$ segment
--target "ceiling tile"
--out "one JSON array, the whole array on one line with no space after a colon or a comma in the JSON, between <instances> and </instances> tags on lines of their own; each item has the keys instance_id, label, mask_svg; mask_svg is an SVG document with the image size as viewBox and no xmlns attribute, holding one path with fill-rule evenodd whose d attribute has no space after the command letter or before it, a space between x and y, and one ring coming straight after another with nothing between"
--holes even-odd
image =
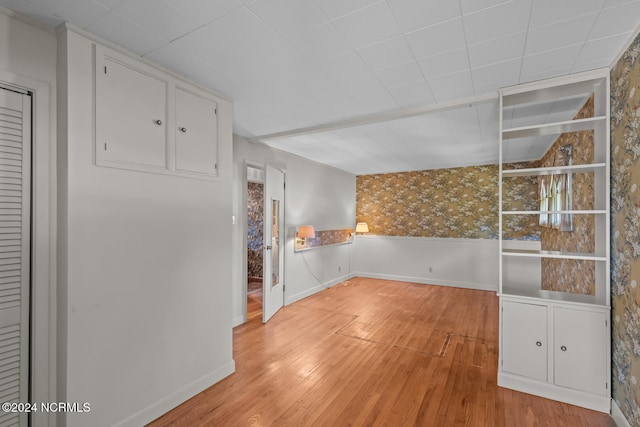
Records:
<instances>
[{"instance_id":1,"label":"ceiling tile","mask_svg":"<svg viewBox=\"0 0 640 427\"><path fill-rule=\"evenodd\" d=\"M406 108L430 105L436 103L425 81L416 81L408 84L390 87L388 89L396 101L402 108Z\"/></svg>"},{"instance_id":2,"label":"ceiling tile","mask_svg":"<svg viewBox=\"0 0 640 427\"><path fill-rule=\"evenodd\" d=\"M184 34L197 28L200 24L188 17L164 0L127 0L120 5L114 11L159 36L168 42Z\"/></svg>"},{"instance_id":3,"label":"ceiling tile","mask_svg":"<svg viewBox=\"0 0 640 427\"><path fill-rule=\"evenodd\" d=\"M0 4L5 7L13 11L33 19L46 25L54 28L64 22L64 19L53 15L48 11L21 0L2 0Z\"/></svg>"},{"instance_id":4,"label":"ceiling tile","mask_svg":"<svg viewBox=\"0 0 640 427\"><path fill-rule=\"evenodd\" d=\"M414 57L404 37L398 36L381 42L358 49L357 51L367 64L373 69L385 68L412 60Z\"/></svg>"},{"instance_id":5,"label":"ceiling tile","mask_svg":"<svg viewBox=\"0 0 640 427\"><path fill-rule=\"evenodd\" d=\"M239 0L218 0L214 1L204 0L168 0L172 5L194 20L202 24L207 24L243 6L243 3Z\"/></svg>"},{"instance_id":6,"label":"ceiling tile","mask_svg":"<svg viewBox=\"0 0 640 427\"><path fill-rule=\"evenodd\" d=\"M432 56L420 58L418 62L425 78L432 78L452 73L469 69L469 62L466 48L461 48Z\"/></svg>"},{"instance_id":7,"label":"ceiling tile","mask_svg":"<svg viewBox=\"0 0 640 427\"><path fill-rule=\"evenodd\" d=\"M126 0L94 0L95 2L100 4L109 9L112 9L116 7Z\"/></svg>"},{"instance_id":8,"label":"ceiling tile","mask_svg":"<svg viewBox=\"0 0 640 427\"><path fill-rule=\"evenodd\" d=\"M228 41L211 32L207 27L202 27L174 41L168 45L174 52L180 50L187 52L197 57L202 61L216 67L229 75L245 81L249 87L253 82L255 77L263 72L255 70L260 67L260 62L248 56L238 49Z\"/></svg>"},{"instance_id":9,"label":"ceiling tile","mask_svg":"<svg viewBox=\"0 0 640 427\"><path fill-rule=\"evenodd\" d=\"M359 56L353 50L344 54L333 57L320 61L319 64L326 73L345 91L358 100L368 113L379 111L391 110L399 107L391 95L382 85L378 79Z\"/></svg>"},{"instance_id":10,"label":"ceiling tile","mask_svg":"<svg viewBox=\"0 0 640 427\"><path fill-rule=\"evenodd\" d=\"M400 33L393 15L386 2L381 2L334 20L334 24L345 37L352 47L357 48L362 47L382 41L399 35Z\"/></svg>"},{"instance_id":11,"label":"ceiling tile","mask_svg":"<svg viewBox=\"0 0 640 427\"><path fill-rule=\"evenodd\" d=\"M527 56L524 57L523 62L520 82L543 78L542 76L562 75L567 73L573 66L577 57L581 49L581 45L575 45L555 50Z\"/></svg>"},{"instance_id":12,"label":"ceiling tile","mask_svg":"<svg viewBox=\"0 0 640 427\"><path fill-rule=\"evenodd\" d=\"M460 0L461 8L463 14L468 14L473 13L478 11L496 6L512 1L513 0Z\"/></svg>"},{"instance_id":13,"label":"ceiling tile","mask_svg":"<svg viewBox=\"0 0 640 427\"><path fill-rule=\"evenodd\" d=\"M450 21L419 30L406 34L407 40L416 58L431 56L448 51L464 48L466 44L465 36L462 19L455 19Z\"/></svg>"},{"instance_id":14,"label":"ceiling tile","mask_svg":"<svg viewBox=\"0 0 640 427\"><path fill-rule=\"evenodd\" d=\"M267 23L276 31L286 37L289 37L308 29L327 22L328 21L326 17L311 0L257 0L248 6L253 12Z\"/></svg>"},{"instance_id":15,"label":"ceiling tile","mask_svg":"<svg viewBox=\"0 0 640 427\"><path fill-rule=\"evenodd\" d=\"M161 46L164 41L158 36L154 34L149 30L131 21L115 12L110 12L91 24L85 29L103 38L125 47L138 54L143 55Z\"/></svg>"},{"instance_id":16,"label":"ceiling tile","mask_svg":"<svg viewBox=\"0 0 640 427\"><path fill-rule=\"evenodd\" d=\"M528 33L525 55L529 55L581 43L587 38L598 16L597 12L592 14L581 15L580 17L532 29Z\"/></svg>"},{"instance_id":17,"label":"ceiling tile","mask_svg":"<svg viewBox=\"0 0 640 427\"><path fill-rule=\"evenodd\" d=\"M523 55L527 36L527 32L520 32L503 37L469 45L468 48L470 64L472 68L479 67L501 62L520 57Z\"/></svg>"},{"instance_id":18,"label":"ceiling tile","mask_svg":"<svg viewBox=\"0 0 640 427\"><path fill-rule=\"evenodd\" d=\"M244 7L229 14L207 26L213 33L227 40L251 57L264 61L263 66L279 67L292 60L299 60L305 58L269 26L248 9Z\"/></svg>"},{"instance_id":19,"label":"ceiling tile","mask_svg":"<svg viewBox=\"0 0 640 427\"><path fill-rule=\"evenodd\" d=\"M93 1L66 1L62 2L58 1L42 0L28 0L30 4L38 8L48 11L57 16L62 18L62 20L72 22L77 26L83 28L110 11L106 7Z\"/></svg>"},{"instance_id":20,"label":"ceiling tile","mask_svg":"<svg viewBox=\"0 0 640 427\"><path fill-rule=\"evenodd\" d=\"M501 4L497 6L467 15L463 17L467 40L471 43L477 43L493 39L504 37L508 35L520 32L527 29L529 24L529 16L531 0L520 0Z\"/></svg>"},{"instance_id":21,"label":"ceiling tile","mask_svg":"<svg viewBox=\"0 0 640 427\"><path fill-rule=\"evenodd\" d=\"M621 51L633 33L627 33L589 41L584 44L575 64L576 68L584 66L586 64L591 64L600 63L600 66L608 66L619 52Z\"/></svg>"},{"instance_id":22,"label":"ceiling tile","mask_svg":"<svg viewBox=\"0 0 640 427\"><path fill-rule=\"evenodd\" d=\"M555 22L571 19L579 15L593 12L597 12L601 10L606 0L535 0L532 5L530 24L530 28L548 25Z\"/></svg>"},{"instance_id":23,"label":"ceiling tile","mask_svg":"<svg viewBox=\"0 0 640 427\"><path fill-rule=\"evenodd\" d=\"M420 69L415 61L405 62L405 63L392 66L387 68L376 70L376 73L378 77L385 86L393 86L405 84L417 81L424 80L423 76Z\"/></svg>"},{"instance_id":24,"label":"ceiling tile","mask_svg":"<svg viewBox=\"0 0 640 427\"><path fill-rule=\"evenodd\" d=\"M334 19L351 13L364 8L381 1L382 0L315 0L315 2L318 6L326 15L330 19Z\"/></svg>"},{"instance_id":25,"label":"ceiling tile","mask_svg":"<svg viewBox=\"0 0 640 427\"><path fill-rule=\"evenodd\" d=\"M477 68L473 68L471 71L474 85L474 87L486 86L492 83L497 88L513 85L518 83L521 66L521 59L518 58L508 61ZM476 91L476 94L484 93Z\"/></svg>"},{"instance_id":26,"label":"ceiling tile","mask_svg":"<svg viewBox=\"0 0 640 427\"><path fill-rule=\"evenodd\" d=\"M638 26L638 16L640 16L640 2L635 2L624 5L603 10L600 14L594 27L589 37L591 39L597 39L614 35L635 31Z\"/></svg>"},{"instance_id":27,"label":"ceiling tile","mask_svg":"<svg viewBox=\"0 0 640 427\"><path fill-rule=\"evenodd\" d=\"M475 96L470 71L465 71L451 74L427 80L427 82L435 98L438 103L471 97Z\"/></svg>"},{"instance_id":28,"label":"ceiling tile","mask_svg":"<svg viewBox=\"0 0 640 427\"><path fill-rule=\"evenodd\" d=\"M302 54L314 60L322 59L341 54L346 52L352 50L351 46L347 43L343 36L339 33L331 23L326 23L298 34L288 40L294 46L299 49Z\"/></svg>"},{"instance_id":29,"label":"ceiling tile","mask_svg":"<svg viewBox=\"0 0 640 427\"><path fill-rule=\"evenodd\" d=\"M387 0L401 29L405 33L447 21L461 16L460 6L458 1L442 0Z\"/></svg>"}]
</instances>

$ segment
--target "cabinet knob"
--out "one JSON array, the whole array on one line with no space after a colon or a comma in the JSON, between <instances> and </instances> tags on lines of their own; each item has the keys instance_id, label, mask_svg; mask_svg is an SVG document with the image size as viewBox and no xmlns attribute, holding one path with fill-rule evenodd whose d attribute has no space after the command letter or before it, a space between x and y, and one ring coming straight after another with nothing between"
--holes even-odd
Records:
<instances>
[{"instance_id":1,"label":"cabinet knob","mask_svg":"<svg viewBox=\"0 0 640 427\"><path fill-rule=\"evenodd\" d=\"M562 346L559 348L563 351L566 351L567 349L567 347L563 345L564 346Z\"/></svg>"},{"instance_id":2,"label":"cabinet knob","mask_svg":"<svg viewBox=\"0 0 640 427\"><path fill-rule=\"evenodd\" d=\"M160 119L156 119L155 121L154 119L154 123L157 125L162 125L162 121Z\"/></svg>"},{"instance_id":3,"label":"cabinet knob","mask_svg":"<svg viewBox=\"0 0 640 427\"><path fill-rule=\"evenodd\" d=\"M187 130L186 127L180 127L178 128L180 132L186 133Z\"/></svg>"},{"instance_id":4,"label":"cabinet knob","mask_svg":"<svg viewBox=\"0 0 640 427\"><path fill-rule=\"evenodd\" d=\"M537 341L536 344L536 346L541 347L542 345L543 344L539 341Z\"/></svg>"}]
</instances>

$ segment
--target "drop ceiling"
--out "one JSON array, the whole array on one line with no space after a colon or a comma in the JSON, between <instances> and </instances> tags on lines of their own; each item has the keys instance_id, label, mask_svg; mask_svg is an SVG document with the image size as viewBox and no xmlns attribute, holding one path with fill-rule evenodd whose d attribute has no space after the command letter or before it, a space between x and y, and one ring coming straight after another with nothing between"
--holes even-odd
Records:
<instances>
[{"instance_id":1,"label":"drop ceiling","mask_svg":"<svg viewBox=\"0 0 640 427\"><path fill-rule=\"evenodd\" d=\"M356 174L392 172L497 163L497 110L496 91L500 87L609 66L634 34L640 21L640 0L183 0L0 0L0 5L53 27L65 21L117 44L234 100L234 132L238 135ZM578 102L568 102L545 114L571 116L579 107ZM540 154L524 147L512 159L525 160Z\"/></svg>"}]
</instances>

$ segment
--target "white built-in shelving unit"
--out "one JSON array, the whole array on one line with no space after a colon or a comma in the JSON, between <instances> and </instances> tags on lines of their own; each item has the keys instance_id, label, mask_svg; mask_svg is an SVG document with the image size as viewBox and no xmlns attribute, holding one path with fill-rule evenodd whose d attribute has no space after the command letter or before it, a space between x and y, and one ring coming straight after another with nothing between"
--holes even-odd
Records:
<instances>
[{"instance_id":1,"label":"white built-in shelving unit","mask_svg":"<svg viewBox=\"0 0 640 427\"><path fill-rule=\"evenodd\" d=\"M610 242L609 159L610 155L609 108L609 70L603 69L500 89L500 196L499 290L500 304L500 358L498 372L498 385L605 412L610 411ZM537 210L504 210L503 182L517 177L553 175L554 174L593 174L593 209L583 209L555 211ZM541 250L539 243L503 240L505 219L511 216L531 216L536 222L541 214L593 215L595 243L593 253ZM523 161L540 160L562 133L592 130L594 138L594 161L589 164L518 169L510 169L503 165ZM595 272L594 295L542 290L543 258L593 263ZM594 96L594 117L573 119L579 109L590 96Z\"/></svg>"}]
</instances>

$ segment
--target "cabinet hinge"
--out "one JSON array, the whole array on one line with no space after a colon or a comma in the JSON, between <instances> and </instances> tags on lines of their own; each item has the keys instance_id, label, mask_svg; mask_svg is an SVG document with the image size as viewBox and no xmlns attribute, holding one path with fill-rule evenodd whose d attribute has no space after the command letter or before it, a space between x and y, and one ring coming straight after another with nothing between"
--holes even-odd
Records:
<instances>
[{"instance_id":1,"label":"cabinet hinge","mask_svg":"<svg viewBox=\"0 0 640 427\"><path fill-rule=\"evenodd\" d=\"M107 67L105 64L104 69L104 74L107 74Z\"/></svg>"},{"instance_id":2,"label":"cabinet hinge","mask_svg":"<svg viewBox=\"0 0 640 427\"><path fill-rule=\"evenodd\" d=\"M214 165L214 169L217 170L218 168L218 166L216 162Z\"/></svg>"},{"instance_id":3,"label":"cabinet hinge","mask_svg":"<svg viewBox=\"0 0 640 427\"><path fill-rule=\"evenodd\" d=\"M107 144L105 141L104 146L104 151L107 151Z\"/></svg>"},{"instance_id":4,"label":"cabinet hinge","mask_svg":"<svg viewBox=\"0 0 640 427\"><path fill-rule=\"evenodd\" d=\"M214 109L214 115L217 115L217 109L218 108Z\"/></svg>"}]
</instances>

